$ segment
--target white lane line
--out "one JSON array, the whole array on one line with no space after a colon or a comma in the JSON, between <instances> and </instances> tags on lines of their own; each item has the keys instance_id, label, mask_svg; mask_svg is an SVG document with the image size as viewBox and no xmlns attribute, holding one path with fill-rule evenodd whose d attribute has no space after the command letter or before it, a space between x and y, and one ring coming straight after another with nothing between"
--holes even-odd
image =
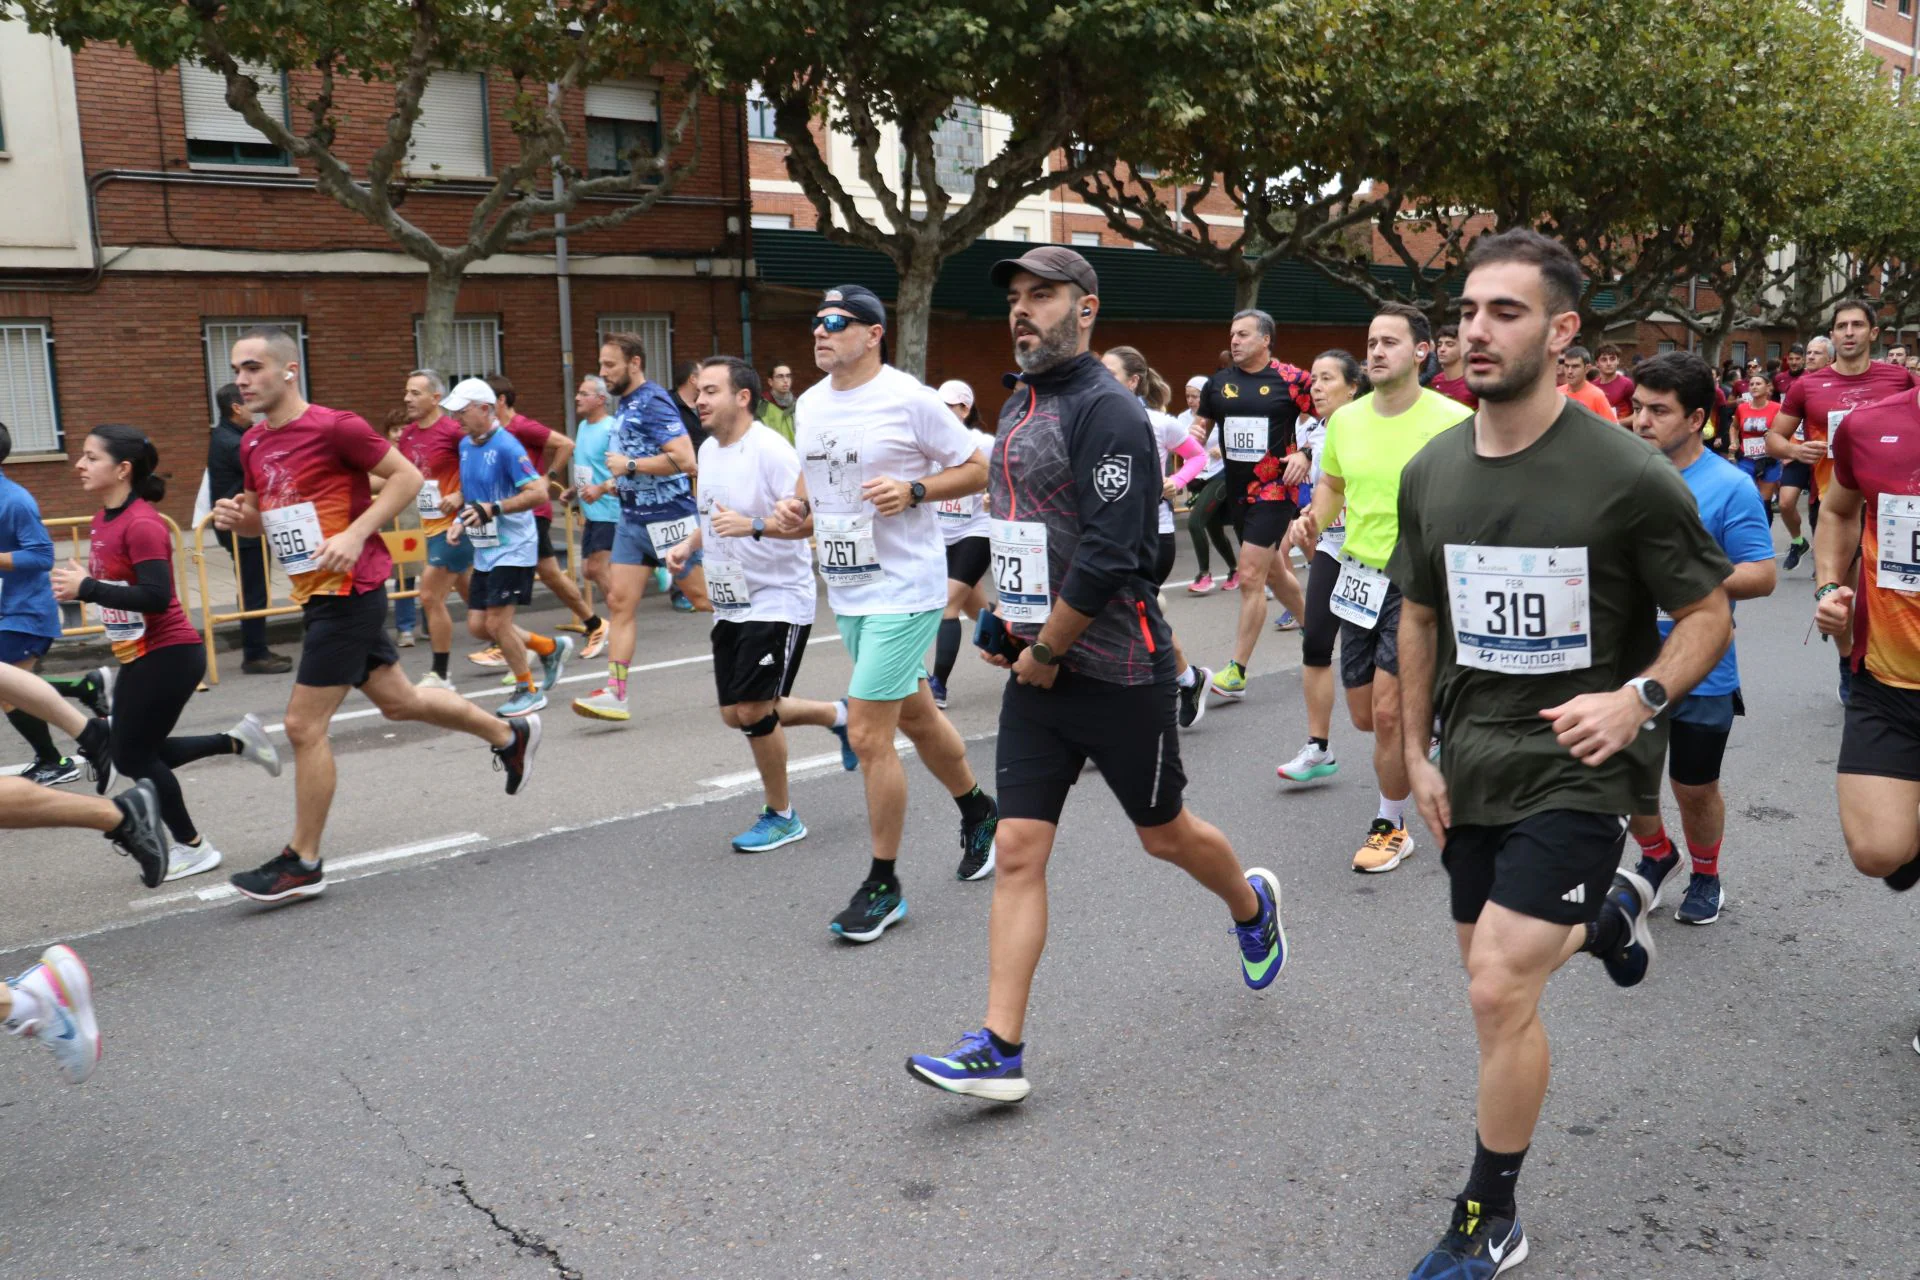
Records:
<instances>
[{"instance_id":1,"label":"white lane line","mask_svg":"<svg viewBox=\"0 0 1920 1280\"><path fill-rule=\"evenodd\" d=\"M336 860L328 864L329 876L359 868L481 843L487 838L481 833L467 832L445 837L370 852ZM238 892L229 883L190 889L132 901L129 906L143 910L185 901L215 902L238 896Z\"/></svg>"},{"instance_id":2,"label":"white lane line","mask_svg":"<svg viewBox=\"0 0 1920 1280\"><path fill-rule=\"evenodd\" d=\"M842 757L839 749L832 752L789 761L787 768L789 778L798 774L811 773L828 767L842 765ZM727 790L761 781L757 769L702 779L700 785L711 788ZM897 735L894 744L897 751L904 756L913 754L913 744L903 735Z\"/></svg>"}]
</instances>

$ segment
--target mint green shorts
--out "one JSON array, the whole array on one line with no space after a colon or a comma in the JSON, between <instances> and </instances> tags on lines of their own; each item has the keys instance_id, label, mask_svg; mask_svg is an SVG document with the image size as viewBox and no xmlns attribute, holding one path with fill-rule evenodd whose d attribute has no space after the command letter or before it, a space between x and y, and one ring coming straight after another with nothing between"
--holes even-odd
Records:
<instances>
[{"instance_id":1,"label":"mint green shorts","mask_svg":"<svg viewBox=\"0 0 1920 1280\"><path fill-rule=\"evenodd\" d=\"M854 665L848 691L849 698L878 702L901 701L913 695L926 675L924 656L936 638L943 610L936 608L916 613L852 616L835 614L839 632Z\"/></svg>"}]
</instances>

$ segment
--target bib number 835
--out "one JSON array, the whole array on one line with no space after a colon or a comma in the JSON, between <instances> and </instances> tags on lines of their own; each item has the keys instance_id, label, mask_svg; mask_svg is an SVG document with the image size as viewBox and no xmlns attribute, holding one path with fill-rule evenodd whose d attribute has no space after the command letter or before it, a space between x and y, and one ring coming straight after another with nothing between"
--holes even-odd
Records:
<instances>
[{"instance_id":1,"label":"bib number 835","mask_svg":"<svg viewBox=\"0 0 1920 1280\"><path fill-rule=\"evenodd\" d=\"M1495 636L1511 636L1529 638L1541 638L1547 635L1546 601L1544 595L1536 592L1508 591L1487 591L1484 601L1492 612L1487 622L1487 634Z\"/></svg>"}]
</instances>

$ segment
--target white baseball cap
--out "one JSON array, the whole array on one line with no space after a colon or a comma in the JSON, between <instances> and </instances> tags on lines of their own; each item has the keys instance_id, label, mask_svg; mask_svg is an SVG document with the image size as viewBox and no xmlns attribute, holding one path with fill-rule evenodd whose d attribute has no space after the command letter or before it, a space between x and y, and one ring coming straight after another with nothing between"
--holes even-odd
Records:
<instances>
[{"instance_id":1,"label":"white baseball cap","mask_svg":"<svg viewBox=\"0 0 1920 1280\"><path fill-rule=\"evenodd\" d=\"M473 404L497 405L497 395L485 380L470 377L457 383L439 405L443 411L456 413Z\"/></svg>"},{"instance_id":2,"label":"white baseball cap","mask_svg":"<svg viewBox=\"0 0 1920 1280\"><path fill-rule=\"evenodd\" d=\"M1208 379L1204 376L1200 375L1196 375L1188 379L1186 386L1188 390L1202 390L1206 387Z\"/></svg>"},{"instance_id":3,"label":"white baseball cap","mask_svg":"<svg viewBox=\"0 0 1920 1280\"><path fill-rule=\"evenodd\" d=\"M940 385L938 392L943 402L950 406L955 405L973 406L975 402L974 394L969 384L959 380L949 380Z\"/></svg>"}]
</instances>

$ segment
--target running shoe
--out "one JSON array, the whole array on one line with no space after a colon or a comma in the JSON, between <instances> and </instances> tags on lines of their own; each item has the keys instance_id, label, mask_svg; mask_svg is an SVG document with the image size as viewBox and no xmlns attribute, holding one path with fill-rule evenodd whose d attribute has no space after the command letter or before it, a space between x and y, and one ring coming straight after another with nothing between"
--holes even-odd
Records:
<instances>
[{"instance_id":1,"label":"running shoe","mask_svg":"<svg viewBox=\"0 0 1920 1280\"><path fill-rule=\"evenodd\" d=\"M672 579L667 569L663 566L656 566L654 578L656 593L666 593L673 589Z\"/></svg>"},{"instance_id":2,"label":"running shoe","mask_svg":"<svg viewBox=\"0 0 1920 1280\"><path fill-rule=\"evenodd\" d=\"M289 848L252 871L236 873L230 877L230 884L244 896L257 902L274 903L319 896L326 887L323 859L317 860L311 868L304 866L301 858Z\"/></svg>"},{"instance_id":3,"label":"running shoe","mask_svg":"<svg viewBox=\"0 0 1920 1280\"><path fill-rule=\"evenodd\" d=\"M693 612L695 607L688 597L676 587L672 591L670 596L672 608L678 612Z\"/></svg>"},{"instance_id":4,"label":"running shoe","mask_svg":"<svg viewBox=\"0 0 1920 1280\"><path fill-rule=\"evenodd\" d=\"M104 718L94 717L83 729L78 742L79 751L94 782L96 793L105 796L116 776L111 761L110 722Z\"/></svg>"},{"instance_id":5,"label":"running shoe","mask_svg":"<svg viewBox=\"0 0 1920 1280\"><path fill-rule=\"evenodd\" d=\"M505 701L497 708L497 715L506 719L517 719L529 716L545 708L549 704L546 694L539 689L524 686Z\"/></svg>"},{"instance_id":6,"label":"running shoe","mask_svg":"<svg viewBox=\"0 0 1920 1280\"><path fill-rule=\"evenodd\" d=\"M1241 700L1245 695L1247 682L1244 670L1237 661L1231 661L1213 677L1209 685L1213 692L1218 696L1232 700Z\"/></svg>"},{"instance_id":7,"label":"running shoe","mask_svg":"<svg viewBox=\"0 0 1920 1280\"><path fill-rule=\"evenodd\" d=\"M1203 596L1212 592L1217 588L1212 573L1202 573L1190 583L1187 589L1189 594L1197 596Z\"/></svg>"},{"instance_id":8,"label":"running shoe","mask_svg":"<svg viewBox=\"0 0 1920 1280\"><path fill-rule=\"evenodd\" d=\"M868 943L879 938L886 929L907 917L907 909L903 896L894 884L869 880L863 882L850 901L848 906L829 923L830 931L847 942Z\"/></svg>"},{"instance_id":9,"label":"running shoe","mask_svg":"<svg viewBox=\"0 0 1920 1280\"><path fill-rule=\"evenodd\" d=\"M859 758L851 746L847 725L831 726L831 731L839 740L843 770L851 772L859 769ZM844 715L847 711L848 703L843 697L837 704Z\"/></svg>"},{"instance_id":10,"label":"running shoe","mask_svg":"<svg viewBox=\"0 0 1920 1280\"><path fill-rule=\"evenodd\" d=\"M496 768L506 773L505 793L512 797L522 790L533 772L534 759L541 741L542 729L540 717L535 714L508 721L514 732L514 738L505 746L492 749Z\"/></svg>"},{"instance_id":11,"label":"running shoe","mask_svg":"<svg viewBox=\"0 0 1920 1280\"><path fill-rule=\"evenodd\" d=\"M1227 592L1233 592L1239 589L1240 581L1236 570L1228 575L1223 584L1223 590Z\"/></svg>"},{"instance_id":12,"label":"running shoe","mask_svg":"<svg viewBox=\"0 0 1920 1280\"><path fill-rule=\"evenodd\" d=\"M1214 675L1210 669L1196 665L1192 668L1194 679L1191 685L1179 687L1178 724L1181 729L1188 729L1197 725L1206 713L1208 700L1206 694Z\"/></svg>"},{"instance_id":13,"label":"running shoe","mask_svg":"<svg viewBox=\"0 0 1920 1280\"><path fill-rule=\"evenodd\" d=\"M1456 1200L1452 1222L1442 1240L1412 1271L1408 1280L1488 1280L1520 1264L1528 1256L1529 1245L1515 1213L1484 1213L1478 1201Z\"/></svg>"},{"instance_id":14,"label":"running shoe","mask_svg":"<svg viewBox=\"0 0 1920 1280\"><path fill-rule=\"evenodd\" d=\"M596 625L586 631L584 645L581 655L584 660L597 659L605 653L610 636L610 623L603 618L598 620Z\"/></svg>"},{"instance_id":15,"label":"running shoe","mask_svg":"<svg viewBox=\"0 0 1920 1280\"><path fill-rule=\"evenodd\" d=\"M108 669L103 667L90 671L82 678L77 690L77 697L93 716L107 719L111 713L111 696L113 681L103 674Z\"/></svg>"},{"instance_id":16,"label":"running shoe","mask_svg":"<svg viewBox=\"0 0 1920 1280\"><path fill-rule=\"evenodd\" d=\"M1018 1103L1030 1095L1031 1087L1023 1072L1023 1052L1008 1056L1000 1054L985 1028L967 1034L941 1054L914 1054L906 1062L908 1074L915 1079L950 1093L1004 1103Z\"/></svg>"},{"instance_id":17,"label":"running shoe","mask_svg":"<svg viewBox=\"0 0 1920 1280\"><path fill-rule=\"evenodd\" d=\"M416 683L416 689L433 690L456 691L456 687L450 679L435 672L429 672Z\"/></svg>"},{"instance_id":18,"label":"running shoe","mask_svg":"<svg viewBox=\"0 0 1920 1280\"><path fill-rule=\"evenodd\" d=\"M1397 867L1414 853L1415 841L1403 825L1396 826L1390 819L1376 818L1371 825L1366 841L1354 856L1352 867L1355 872L1373 874L1389 872Z\"/></svg>"},{"instance_id":19,"label":"running shoe","mask_svg":"<svg viewBox=\"0 0 1920 1280\"><path fill-rule=\"evenodd\" d=\"M1276 772L1281 779L1298 783L1304 783L1334 776L1339 768L1337 760L1328 749L1322 748L1309 740L1299 751L1294 758L1278 766Z\"/></svg>"},{"instance_id":20,"label":"running shoe","mask_svg":"<svg viewBox=\"0 0 1920 1280\"><path fill-rule=\"evenodd\" d=\"M626 722L630 720L629 704L626 698L616 696L610 689L602 687L585 698L575 699L572 706L576 714L586 718L612 722Z\"/></svg>"},{"instance_id":21,"label":"running shoe","mask_svg":"<svg viewBox=\"0 0 1920 1280\"><path fill-rule=\"evenodd\" d=\"M28 781L43 786L59 786L79 780L83 772L81 766L70 757L61 757L53 761L37 762L27 769L22 776Z\"/></svg>"},{"instance_id":22,"label":"running shoe","mask_svg":"<svg viewBox=\"0 0 1920 1280\"><path fill-rule=\"evenodd\" d=\"M760 853L770 851L805 838L809 832L796 814L782 818L769 807L763 806L760 815L750 829L732 840L731 847L738 853Z\"/></svg>"},{"instance_id":23,"label":"running shoe","mask_svg":"<svg viewBox=\"0 0 1920 1280\"><path fill-rule=\"evenodd\" d=\"M487 648L473 652L468 655L468 661L474 665L484 668L501 668L507 666L506 658L498 646L491 646Z\"/></svg>"},{"instance_id":24,"label":"running shoe","mask_svg":"<svg viewBox=\"0 0 1920 1280\"><path fill-rule=\"evenodd\" d=\"M396 643L399 648L411 648L416 646L416 636L414 630L398 630Z\"/></svg>"},{"instance_id":25,"label":"running shoe","mask_svg":"<svg viewBox=\"0 0 1920 1280\"><path fill-rule=\"evenodd\" d=\"M1283 608L1274 623L1274 631L1281 632L1296 630L1300 628L1300 623L1290 610Z\"/></svg>"},{"instance_id":26,"label":"running shoe","mask_svg":"<svg viewBox=\"0 0 1920 1280\"><path fill-rule=\"evenodd\" d=\"M1920 880L1920 857L1916 857L1892 873L1882 878L1884 883L1891 889L1897 892L1904 892L1912 889Z\"/></svg>"},{"instance_id":27,"label":"running shoe","mask_svg":"<svg viewBox=\"0 0 1920 1280\"><path fill-rule=\"evenodd\" d=\"M1663 893L1664 884L1667 878L1677 867L1680 861L1680 854L1675 850L1664 858L1656 859L1642 854L1636 864L1636 873L1650 885L1653 893L1651 910L1658 907Z\"/></svg>"},{"instance_id":28,"label":"running shoe","mask_svg":"<svg viewBox=\"0 0 1920 1280\"><path fill-rule=\"evenodd\" d=\"M276 749L257 715L248 712L227 734L239 744L239 757L262 768L272 777L279 778L283 769Z\"/></svg>"},{"instance_id":29,"label":"running shoe","mask_svg":"<svg viewBox=\"0 0 1920 1280\"><path fill-rule=\"evenodd\" d=\"M15 1013L4 1025L9 1032L37 1041L51 1050L63 1079L70 1084L83 1084L92 1074L102 1054L102 1041L92 1001L90 975L78 955L65 945L56 945L43 952L38 963L6 982L9 987L33 995L41 1013L31 1021Z\"/></svg>"},{"instance_id":30,"label":"running shoe","mask_svg":"<svg viewBox=\"0 0 1920 1280\"><path fill-rule=\"evenodd\" d=\"M998 818L997 804L988 798L993 811L978 823L962 822L960 836L962 857L956 871L956 877L963 881L978 881L992 874L996 865L997 847L995 841Z\"/></svg>"},{"instance_id":31,"label":"running shoe","mask_svg":"<svg viewBox=\"0 0 1920 1280\"><path fill-rule=\"evenodd\" d=\"M1796 569L1810 549L1810 542L1804 538L1799 538L1791 541L1783 565L1783 571L1790 572Z\"/></svg>"},{"instance_id":32,"label":"running shoe","mask_svg":"<svg viewBox=\"0 0 1920 1280\"><path fill-rule=\"evenodd\" d=\"M1280 912L1280 888L1276 875L1265 868L1254 868L1245 875L1260 904L1260 914L1252 924L1233 926L1242 956L1243 979L1250 988L1260 991L1271 984L1287 961L1287 948Z\"/></svg>"},{"instance_id":33,"label":"running shoe","mask_svg":"<svg viewBox=\"0 0 1920 1280\"><path fill-rule=\"evenodd\" d=\"M937 708L944 710L948 705L948 691L945 683L939 676L930 674L926 677L929 688Z\"/></svg>"},{"instance_id":34,"label":"running shoe","mask_svg":"<svg viewBox=\"0 0 1920 1280\"><path fill-rule=\"evenodd\" d=\"M151 782L143 779L113 798L113 802L120 811L123 819L121 825L106 835L107 839L137 863L143 884L150 889L162 884L168 869L170 844L163 827L157 791Z\"/></svg>"},{"instance_id":35,"label":"running shoe","mask_svg":"<svg viewBox=\"0 0 1920 1280\"><path fill-rule=\"evenodd\" d=\"M1653 958L1654 946L1648 923L1653 907L1653 889L1637 872L1617 871L1603 909L1622 912L1629 926L1623 943L1618 950L1598 956L1613 981L1621 987L1633 987L1643 980Z\"/></svg>"},{"instance_id":36,"label":"running shoe","mask_svg":"<svg viewBox=\"0 0 1920 1280\"><path fill-rule=\"evenodd\" d=\"M561 635L556 637L554 642L555 646L553 653L542 657L542 681L539 687L543 693L551 690L561 678L574 650L574 642L570 636Z\"/></svg>"},{"instance_id":37,"label":"running shoe","mask_svg":"<svg viewBox=\"0 0 1920 1280\"><path fill-rule=\"evenodd\" d=\"M1692 925L1708 925L1717 921L1725 901L1724 889L1718 876L1692 873L1684 897L1674 916L1677 921Z\"/></svg>"},{"instance_id":38,"label":"running shoe","mask_svg":"<svg viewBox=\"0 0 1920 1280\"><path fill-rule=\"evenodd\" d=\"M222 862L223 856L203 835L200 845L194 846L178 843L171 844L169 854L169 866L165 877L165 881L173 881L212 870Z\"/></svg>"}]
</instances>

